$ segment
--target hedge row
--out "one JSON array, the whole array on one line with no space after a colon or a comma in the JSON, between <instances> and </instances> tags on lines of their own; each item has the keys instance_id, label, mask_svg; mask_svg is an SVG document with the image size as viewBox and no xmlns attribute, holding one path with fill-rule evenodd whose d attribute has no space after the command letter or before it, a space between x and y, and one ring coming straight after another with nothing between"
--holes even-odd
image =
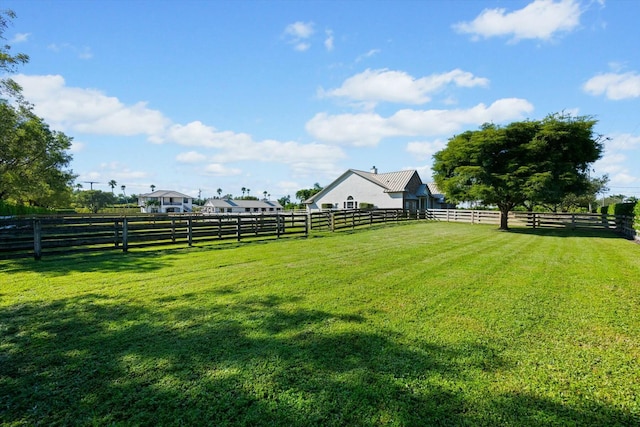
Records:
<instances>
[{"instance_id":1,"label":"hedge row","mask_svg":"<svg viewBox=\"0 0 640 427\"><path fill-rule=\"evenodd\" d=\"M30 215L35 214L50 214L56 212L46 208L21 205L12 204L4 201L0 200L0 216Z\"/></svg>"}]
</instances>

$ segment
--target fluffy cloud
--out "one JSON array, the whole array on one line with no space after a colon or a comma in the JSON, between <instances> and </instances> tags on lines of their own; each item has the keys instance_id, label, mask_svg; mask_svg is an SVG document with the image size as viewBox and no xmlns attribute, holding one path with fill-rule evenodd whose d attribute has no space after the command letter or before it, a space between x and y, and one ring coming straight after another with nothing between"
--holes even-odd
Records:
<instances>
[{"instance_id":1,"label":"fluffy cloud","mask_svg":"<svg viewBox=\"0 0 640 427\"><path fill-rule=\"evenodd\" d=\"M213 163L208 165L204 168L205 174L213 176L236 176L241 174L243 170L236 168L230 168L222 164L217 163Z\"/></svg>"},{"instance_id":2,"label":"fluffy cloud","mask_svg":"<svg viewBox=\"0 0 640 427\"><path fill-rule=\"evenodd\" d=\"M176 156L176 160L181 163L198 163L202 162L206 160L206 156L202 154L195 151L191 151L187 152L181 153Z\"/></svg>"},{"instance_id":3,"label":"fluffy cloud","mask_svg":"<svg viewBox=\"0 0 640 427\"><path fill-rule=\"evenodd\" d=\"M319 92L319 96L342 97L352 100L365 102L371 105L381 101L410 104L422 104L430 101L430 94L450 84L463 87L486 86L490 82L485 78L475 77L472 73L466 72L459 69L455 69L446 73L436 74L420 78L416 78L404 72L385 69L372 70L368 69L363 72L355 75L345 80L340 88Z\"/></svg>"},{"instance_id":4,"label":"fluffy cloud","mask_svg":"<svg viewBox=\"0 0 640 427\"><path fill-rule=\"evenodd\" d=\"M278 163L288 165L295 174L309 174L315 172L334 172L334 164L345 157L344 152L338 147L317 143L303 144L292 141L285 142L273 140L254 141L250 135L243 133L235 133L231 131L219 131L198 121L183 125L173 125L166 134L167 141L174 142L181 145L202 147L215 150L209 158L214 161L216 166L208 167L207 173L216 175L237 174L237 169L223 168L221 165L236 162L248 162L252 161ZM196 159L201 159L201 154L194 152L180 154L179 160L184 161Z\"/></svg>"},{"instance_id":5,"label":"fluffy cloud","mask_svg":"<svg viewBox=\"0 0 640 427\"><path fill-rule=\"evenodd\" d=\"M439 110L413 110L407 109L401 110L386 118L374 113L330 115L326 113L320 113L313 117L306 125L307 131L318 140L336 144L340 144L356 146L376 146L383 138L399 136L425 136L448 135L455 132L468 125L478 125L488 122L500 122L519 119L533 110L533 106L526 100L514 98L499 99L489 106L479 104L469 109Z\"/></svg>"},{"instance_id":6,"label":"fluffy cloud","mask_svg":"<svg viewBox=\"0 0 640 427\"><path fill-rule=\"evenodd\" d=\"M598 75L588 80L583 87L584 91L592 95L600 95L605 94L608 99L617 100L640 97L640 75L634 72L629 72L625 73L607 73Z\"/></svg>"},{"instance_id":7,"label":"fluffy cloud","mask_svg":"<svg viewBox=\"0 0 640 427\"><path fill-rule=\"evenodd\" d=\"M409 142L406 147L406 151L415 156L419 160L430 160L433 155L446 147L446 142L442 140L438 139L433 141L425 141L423 142L419 141Z\"/></svg>"},{"instance_id":8,"label":"fluffy cloud","mask_svg":"<svg viewBox=\"0 0 640 427\"><path fill-rule=\"evenodd\" d=\"M481 37L488 38L496 36L511 36L513 41L524 39L538 39L547 40L552 39L555 34L561 32L568 32L576 28L579 24L582 11L579 4L576 0L536 0L522 9L507 13L504 8L490 9L485 9L473 21L457 23L453 27L458 33L471 34L475 41Z\"/></svg>"},{"instance_id":9,"label":"fluffy cloud","mask_svg":"<svg viewBox=\"0 0 640 427\"><path fill-rule=\"evenodd\" d=\"M132 105L125 105L116 98L108 96L98 90L67 87L64 78L59 75L36 75L32 76L18 75L13 79L22 86L25 98L34 104L36 113L46 119L53 128L58 130L89 134L128 135L145 135L152 136L162 134L170 121L159 111L148 108L143 101Z\"/></svg>"},{"instance_id":10,"label":"fluffy cloud","mask_svg":"<svg viewBox=\"0 0 640 427\"><path fill-rule=\"evenodd\" d=\"M286 26L284 33L289 43L293 45L295 50L300 51L307 51L310 47L308 40L315 32L314 26L313 22L303 22L299 21Z\"/></svg>"}]
</instances>

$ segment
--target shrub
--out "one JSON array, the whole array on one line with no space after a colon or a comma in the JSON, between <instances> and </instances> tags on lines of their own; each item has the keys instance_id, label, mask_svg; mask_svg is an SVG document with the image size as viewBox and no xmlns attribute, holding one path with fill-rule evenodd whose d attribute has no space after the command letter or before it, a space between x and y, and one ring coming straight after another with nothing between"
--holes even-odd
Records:
<instances>
[{"instance_id":1,"label":"shrub","mask_svg":"<svg viewBox=\"0 0 640 427\"><path fill-rule=\"evenodd\" d=\"M634 216L634 209L637 203L619 203L608 206L608 214L613 215L617 215Z\"/></svg>"},{"instance_id":2,"label":"shrub","mask_svg":"<svg viewBox=\"0 0 640 427\"><path fill-rule=\"evenodd\" d=\"M331 209L333 208L333 204L331 203L323 203L322 205L321 203L321 208L324 209Z\"/></svg>"},{"instance_id":3,"label":"shrub","mask_svg":"<svg viewBox=\"0 0 640 427\"><path fill-rule=\"evenodd\" d=\"M23 215L44 214L48 214L55 212L53 210L41 207L35 207L31 206L21 205L14 204L0 200L0 215L5 216Z\"/></svg>"},{"instance_id":4,"label":"shrub","mask_svg":"<svg viewBox=\"0 0 640 427\"><path fill-rule=\"evenodd\" d=\"M374 207L375 206L371 203L363 202L359 204L359 205L361 209L373 209Z\"/></svg>"},{"instance_id":5,"label":"shrub","mask_svg":"<svg viewBox=\"0 0 640 427\"><path fill-rule=\"evenodd\" d=\"M634 224L634 226L636 230L640 230L640 203L636 203L634 210L635 219Z\"/></svg>"}]
</instances>

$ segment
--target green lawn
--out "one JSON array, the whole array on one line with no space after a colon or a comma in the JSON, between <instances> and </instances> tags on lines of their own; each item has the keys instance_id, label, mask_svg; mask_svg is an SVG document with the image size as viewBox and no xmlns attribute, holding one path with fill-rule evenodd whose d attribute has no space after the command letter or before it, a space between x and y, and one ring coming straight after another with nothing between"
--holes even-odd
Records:
<instances>
[{"instance_id":1,"label":"green lawn","mask_svg":"<svg viewBox=\"0 0 640 427\"><path fill-rule=\"evenodd\" d=\"M640 424L640 246L611 234L520 230L499 233L494 226L421 222L312 238L127 253L110 253L58 259L0 261L0 422L4 425L276 425L291 426L449 425L602 426Z\"/></svg>"}]
</instances>

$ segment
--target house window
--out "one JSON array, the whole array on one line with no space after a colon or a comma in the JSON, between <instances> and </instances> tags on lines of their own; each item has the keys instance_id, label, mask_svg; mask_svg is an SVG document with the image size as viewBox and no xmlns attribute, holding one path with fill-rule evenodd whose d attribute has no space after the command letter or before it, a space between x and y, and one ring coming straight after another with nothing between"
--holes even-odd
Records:
<instances>
[{"instance_id":1,"label":"house window","mask_svg":"<svg viewBox=\"0 0 640 427\"><path fill-rule=\"evenodd\" d=\"M227 213L232 213L232 208L227 208Z\"/></svg>"},{"instance_id":2,"label":"house window","mask_svg":"<svg viewBox=\"0 0 640 427\"><path fill-rule=\"evenodd\" d=\"M183 198L183 202L184 204L188 204L189 203L189 199L187 198Z\"/></svg>"},{"instance_id":3,"label":"house window","mask_svg":"<svg viewBox=\"0 0 640 427\"><path fill-rule=\"evenodd\" d=\"M245 208L245 212L249 212L252 210L249 208Z\"/></svg>"},{"instance_id":4,"label":"house window","mask_svg":"<svg viewBox=\"0 0 640 427\"><path fill-rule=\"evenodd\" d=\"M352 196L348 196L345 205L346 209L354 209L354 204L356 208L357 206L357 202L354 202L354 198Z\"/></svg>"}]
</instances>

